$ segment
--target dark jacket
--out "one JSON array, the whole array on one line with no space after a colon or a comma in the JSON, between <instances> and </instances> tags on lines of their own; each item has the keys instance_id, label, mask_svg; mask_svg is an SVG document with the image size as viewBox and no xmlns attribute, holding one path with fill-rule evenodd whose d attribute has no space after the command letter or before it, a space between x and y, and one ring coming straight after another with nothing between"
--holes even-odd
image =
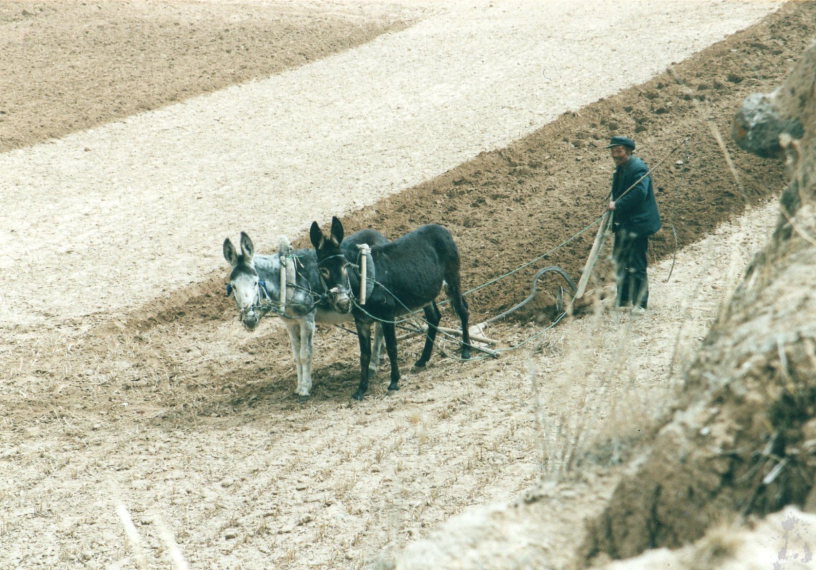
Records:
<instances>
[{"instance_id":1,"label":"dark jacket","mask_svg":"<svg viewBox=\"0 0 816 570\"><path fill-rule=\"evenodd\" d=\"M613 174L612 191L612 199L615 203L614 219L615 223L619 228L628 230L639 235L651 235L660 229L661 223L653 188L652 179L650 175L644 177L648 171L647 165L638 156L630 156L627 163L617 168Z\"/></svg>"}]
</instances>

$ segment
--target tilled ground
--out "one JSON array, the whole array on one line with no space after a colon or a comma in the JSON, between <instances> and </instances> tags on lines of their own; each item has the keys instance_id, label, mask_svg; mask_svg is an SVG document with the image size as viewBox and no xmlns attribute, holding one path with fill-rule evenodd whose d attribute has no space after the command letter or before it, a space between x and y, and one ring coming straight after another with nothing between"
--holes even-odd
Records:
<instances>
[{"instance_id":1,"label":"tilled ground","mask_svg":"<svg viewBox=\"0 0 816 570\"><path fill-rule=\"evenodd\" d=\"M457 361L454 343L444 343L426 373L406 373L401 392L388 395L380 377L363 403L349 401L356 384L356 339L341 329L319 331L313 397L304 403L293 397L294 372L283 328L272 320L251 336L238 326L220 274L111 319L101 315L54 321L45 327L11 327L0 351L3 374L0 462L8 476L0 484L0 565L12 567L166 567L172 538L194 568L353 568L366 566L383 552L404 546L470 505L510 501L544 477L566 481L582 499L555 496L563 511L551 543L564 546L579 530L571 526L602 503L617 464L630 454L641 430L658 414L728 288L765 234L768 218L733 226L725 238L683 256L667 284L673 251L712 232L717 224L774 195L784 183L780 166L741 154L727 142L730 117L745 94L771 89L814 34L815 4L797 3L647 82L565 116L503 150L487 153L437 178L343 218L348 228L375 225L392 237L430 220L450 226L463 252L465 288L476 286L552 249L539 264L469 298L476 322L523 299L535 268L556 263L577 277L595 231L554 249L596 219L608 185L609 161L603 144L611 132L633 132L655 172L667 227L655 238L654 308L642 322L602 312L541 334L545 301L515 321L487 329L508 353L498 360ZM31 19L49 23L16 60L47 61L48 53L70 53L70 37L89 37L100 46L91 59L76 59L60 74L31 65L32 87L17 77L21 65L2 72L14 89L3 89L0 141L6 151L252 77L266 75L361 43L421 16L422 9L361 12L339 2L321 16L272 4L102 3L75 5L14 2L0 7L0 23L14 34L32 34ZM121 83L105 72L143 52L143 75ZM419 346L416 339L401 343L401 365L407 372ZM737 172L737 181L712 133L721 134ZM619 357L623 341L640 349L630 360ZM572 554L556 551L553 566L566 565ZM135 534L126 534L123 512L134 522Z\"/></svg>"}]
</instances>

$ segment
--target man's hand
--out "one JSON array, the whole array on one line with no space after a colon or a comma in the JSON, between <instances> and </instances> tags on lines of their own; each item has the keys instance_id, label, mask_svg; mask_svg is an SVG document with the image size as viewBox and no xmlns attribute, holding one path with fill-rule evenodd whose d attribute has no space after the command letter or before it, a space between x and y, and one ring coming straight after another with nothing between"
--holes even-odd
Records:
<instances>
[{"instance_id":1,"label":"man's hand","mask_svg":"<svg viewBox=\"0 0 816 570\"><path fill-rule=\"evenodd\" d=\"M614 201L610 201L608 205L608 210L610 211L614 211L616 208L616 206Z\"/></svg>"}]
</instances>

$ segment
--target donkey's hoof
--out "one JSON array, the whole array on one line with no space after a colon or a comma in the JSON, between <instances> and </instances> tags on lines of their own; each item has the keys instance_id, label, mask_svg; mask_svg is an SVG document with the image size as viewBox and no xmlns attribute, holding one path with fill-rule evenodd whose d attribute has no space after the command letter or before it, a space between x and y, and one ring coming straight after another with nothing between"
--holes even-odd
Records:
<instances>
[{"instance_id":1,"label":"donkey's hoof","mask_svg":"<svg viewBox=\"0 0 816 570\"><path fill-rule=\"evenodd\" d=\"M463 350L462 355L462 360L469 360L471 357L471 351L469 350Z\"/></svg>"},{"instance_id":2,"label":"donkey's hoof","mask_svg":"<svg viewBox=\"0 0 816 570\"><path fill-rule=\"evenodd\" d=\"M414 364L413 368L417 370L421 371L426 369L427 361L417 360Z\"/></svg>"},{"instance_id":3,"label":"donkey's hoof","mask_svg":"<svg viewBox=\"0 0 816 570\"><path fill-rule=\"evenodd\" d=\"M400 390L400 386L395 382L393 382L389 384L388 389L390 391L396 391Z\"/></svg>"},{"instance_id":4,"label":"donkey's hoof","mask_svg":"<svg viewBox=\"0 0 816 570\"><path fill-rule=\"evenodd\" d=\"M362 390L357 390L352 396L353 399L358 401L362 400L365 392L361 391Z\"/></svg>"}]
</instances>

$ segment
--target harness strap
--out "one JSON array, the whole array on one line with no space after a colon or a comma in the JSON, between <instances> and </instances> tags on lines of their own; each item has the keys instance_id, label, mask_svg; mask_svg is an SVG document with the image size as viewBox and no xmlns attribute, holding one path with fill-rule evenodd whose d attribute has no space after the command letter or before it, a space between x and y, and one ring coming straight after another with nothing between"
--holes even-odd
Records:
<instances>
[{"instance_id":1,"label":"harness strap","mask_svg":"<svg viewBox=\"0 0 816 570\"><path fill-rule=\"evenodd\" d=\"M357 247L361 249L358 254L358 264L348 264L357 271L358 277L361 283L365 280L365 291L361 290L358 296L364 305L366 300L370 297L375 285L376 274L374 260L369 247L361 247L367 244L362 244ZM360 271L363 260L365 261L365 277ZM355 291L351 291L353 295Z\"/></svg>"},{"instance_id":2,"label":"harness strap","mask_svg":"<svg viewBox=\"0 0 816 570\"><path fill-rule=\"evenodd\" d=\"M306 312L311 312L318 306L326 302L327 293L318 294L310 287L305 287L297 283L299 276L303 277L299 269L303 267L303 262L295 255L287 255L289 263L281 262L281 270L286 276L286 302L290 301L294 293L295 288L306 292L311 300L310 304L305 306ZM265 280L259 278L258 285L258 298L253 304L242 311L243 312L253 309L261 311L265 314L271 312L286 319L297 318L286 315L285 306L281 307L272 296ZM231 283L226 283L226 296L231 296L234 292L234 288ZM330 257L345 257L338 254ZM304 281L308 284L308 280L304 277Z\"/></svg>"},{"instance_id":3,"label":"harness strap","mask_svg":"<svg viewBox=\"0 0 816 570\"><path fill-rule=\"evenodd\" d=\"M331 259L339 257L345 259L345 255L341 253L339 254L335 254L327 257L323 259L318 262L318 266L320 266L325 262Z\"/></svg>"},{"instance_id":4,"label":"harness strap","mask_svg":"<svg viewBox=\"0 0 816 570\"><path fill-rule=\"evenodd\" d=\"M259 280L258 285L259 285L259 289L265 299L271 302L272 298L267 288L265 280Z\"/></svg>"}]
</instances>

